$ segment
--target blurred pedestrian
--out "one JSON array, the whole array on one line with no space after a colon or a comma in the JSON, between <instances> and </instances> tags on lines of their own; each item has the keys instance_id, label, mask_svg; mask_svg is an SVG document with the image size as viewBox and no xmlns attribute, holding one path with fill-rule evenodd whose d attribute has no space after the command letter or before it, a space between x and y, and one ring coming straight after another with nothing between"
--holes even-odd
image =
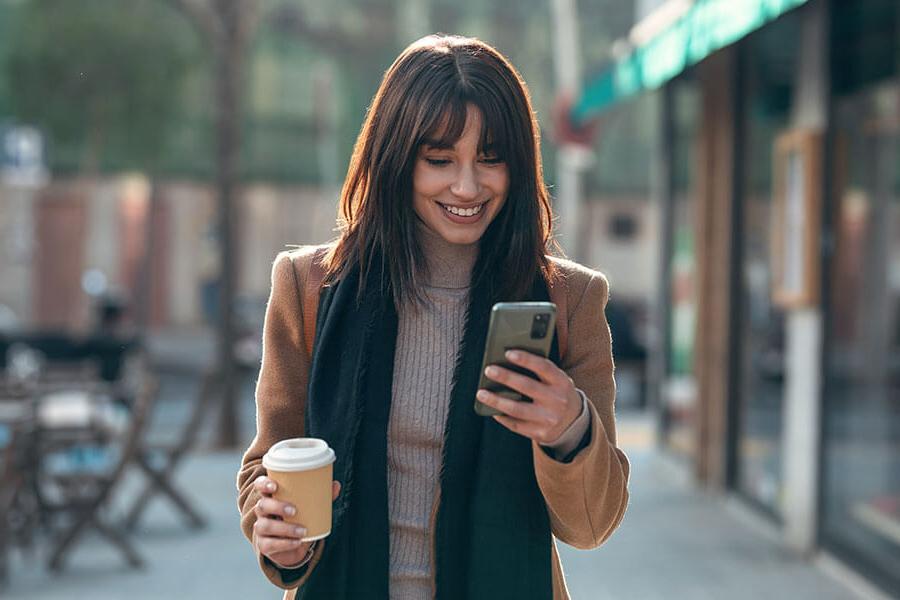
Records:
<instances>
[{"instance_id":1,"label":"blurred pedestrian","mask_svg":"<svg viewBox=\"0 0 900 600\"><path fill-rule=\"evenodd\" d=\"M276 257L263 335L263 360L257 388L257 434L244 457L238 480L242 525L268 578L292 597L317 599L424 598L568 598L554 538L583 549L601 544L620 523L627 503L628 461L615 442L613 360L604 309L608 292L605 276L572 262L546 255L552 249L550 200L542 177L538 129L526 87L512 65L491 46L474 39L440 35L423 38L406 48L386 73L369 110L355 148L342 194L339 239L324 247L303 247ZM509 362L536 373L537 380L497 367L487 375L533 399L530 403L509 400L477 388L490 309L495 301L546 300L560 289L565 297L569 335L564 348L555 343L551 361L522 351ZM333 527L329 537L309 544L284 519L295 508L272 497L276 483L267 477L260 459L276 441L299 436L324 438L336 452ZM308 314L307 289L318 272L324 280L316 315ZM304 342L304 323L314 318L318 325L311 357ZM472 409L476 398L505 414L480 418Z\"/></svg>"},{"instance_id":2,"label":"blurred pedestrian","mask_svg":"<svg viewBox=\"0 0 900 600\"><path fill-rule=\"evenodd\" d=\"M100 377L107 381L115 381L119 378L126 355L140 344L137 333L128 321L129 304L125 296L120 292L107 292L97 299L95 307L95 322L93 331L85 343L85 352L95 357L99 364Z\"/></svg>"}]
</instances>

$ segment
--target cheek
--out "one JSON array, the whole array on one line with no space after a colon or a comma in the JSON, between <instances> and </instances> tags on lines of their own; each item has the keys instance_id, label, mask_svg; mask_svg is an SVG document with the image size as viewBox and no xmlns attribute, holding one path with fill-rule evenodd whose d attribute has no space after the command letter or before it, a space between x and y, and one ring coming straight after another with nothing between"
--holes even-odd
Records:
<instances>
[{"instance_id":1,"label":"cheek","mask_svg":"<svg viewBox=\"0 0 900 600\"><path fill-rule=\"evenodd\" d=\"M508 171L504 170L493 175L490 185L493 194L505 199L509 191L509 178Z\"/></svg>"},{"instance_id":2,"label":"cheek","mask_svg":"<svg viewBox=\"0 0 900 600\"><path fill-rule=\"evenodd\" d=\"M440 173L421 168L417 168L414 173L413 180L413 191L416 196L430 197L438 194L446 186Z\"/></svg>"}]
</instances>

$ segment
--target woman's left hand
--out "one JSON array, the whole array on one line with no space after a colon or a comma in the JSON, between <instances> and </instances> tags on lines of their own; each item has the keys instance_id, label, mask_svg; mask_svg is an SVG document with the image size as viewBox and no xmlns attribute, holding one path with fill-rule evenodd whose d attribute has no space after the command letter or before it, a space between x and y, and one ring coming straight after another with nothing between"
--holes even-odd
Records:
<instances>
[{"instance_id":1,"label":"woman's left hand","mask_svg":"<svg viewBox=\"0 0 900 600\"><path fill-rule=\"evenodd\" d=\"M532 399L531 403L508 399L484 389L477 391L477 400L500 411L505 415L495 415L494 419L510 430L545 445L555 442L580 415L583 402L571 378L550 360L525 351L506 351L506 358L513 364L532 371L539 377L539 381L495 365L487 367L485 373L488 378L504 385Z\"/></svg>"}]
</instances>

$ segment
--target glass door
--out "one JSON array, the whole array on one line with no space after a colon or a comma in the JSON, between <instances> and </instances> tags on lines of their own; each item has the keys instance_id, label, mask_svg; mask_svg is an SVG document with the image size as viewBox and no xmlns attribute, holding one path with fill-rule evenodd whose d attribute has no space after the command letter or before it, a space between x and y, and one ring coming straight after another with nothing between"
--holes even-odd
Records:
<instances>
[{"instance_id":1,"label":"glass door","mask_svg":"<svg viewBox=\"0 0 900 600\"><path fill-rule=\"evenodd\" d=\"M826 360L822 535L826 544L900 595L900 83L894 80L837 101L835 168L837 188L834 224L837 246L831 262Z\"/></svg>"},{"instance_id":2,"label":"glass door","mask_svg":"<svg viewBox=\"0 0 900 600\"><path fill-rule=\"evenodd\" d=\"M785 387L785 311L772 302L771 239L773 212L773 156L776 138L789 128L799 51L799 17L794 12L750 37L742 48L743 138L741 171L743 175L740 210L740 265L737 338L732 349L739 357L737 368L735 485L738 492L776 520L780 517L783 492L782 461L782 435Z\"/></svg>"}]
</instances>

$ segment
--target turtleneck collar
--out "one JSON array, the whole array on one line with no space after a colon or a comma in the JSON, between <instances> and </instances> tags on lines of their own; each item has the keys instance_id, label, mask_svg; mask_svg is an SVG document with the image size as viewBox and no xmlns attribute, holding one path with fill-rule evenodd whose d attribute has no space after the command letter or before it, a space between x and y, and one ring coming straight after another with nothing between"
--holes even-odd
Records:
<instances>
[{"instance_id":1,"label":"turtleneck collar","mask_svg":"<svg viewBox=\"0 0 900 600\"><path fill-rule=\"evenodd\" d=\"M456 289L465 288L470 285L471 273L478 255L479 244L452 244L420 222L417 226L417 233L428 267L428 275L425 281L427 285L434 287Z\"/></svg>"}]
</instances>

